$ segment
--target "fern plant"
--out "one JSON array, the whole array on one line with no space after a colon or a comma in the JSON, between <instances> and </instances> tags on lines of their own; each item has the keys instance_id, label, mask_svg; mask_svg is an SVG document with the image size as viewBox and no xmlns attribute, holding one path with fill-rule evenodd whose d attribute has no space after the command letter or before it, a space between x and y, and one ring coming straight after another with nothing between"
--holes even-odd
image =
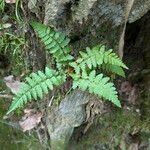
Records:
<instances>
[{"instance_id":1,"label":"fern plant","mask_svg":"<svg viewBox=\"0 0 150 150\"><path fill-rule=\"evenodd\" d=\"M8 114L18 108L21 107L29 101L33 100L42 99L44 94L48 94L49 90L53 90L54 86L59 86L66 81L68 76L72 77L73 81L72 88L74 89L78 88L84 91L87 90L91 93L97 95L105 100L109 100L114 104L119 107L121 107L120 101L119 101L116 89L114 85L107 76L103 73L97 73L101 70L111 72L117 74L121 76L125 76L123 69L127 69L127 67L117 55L111 50L106 50L105 46L101 45L98 45L91 49L87 47L85 52L79 51L80 55L76 61L71 54L71 50L68 45L70 40L62 33L55 31L51 28L44 25L36 22L32 22L31 25L36 32L43 43L46 49L55 60L56 66L55 70L51 68L46 67L44 72L40 71L36 73L32 73L30 76L25 78L25 83L23 83L20 91L14 96L13 101L7 113ZM72 71L68 71L68 68L71 68Z\"/></svg>"}]
</instances>

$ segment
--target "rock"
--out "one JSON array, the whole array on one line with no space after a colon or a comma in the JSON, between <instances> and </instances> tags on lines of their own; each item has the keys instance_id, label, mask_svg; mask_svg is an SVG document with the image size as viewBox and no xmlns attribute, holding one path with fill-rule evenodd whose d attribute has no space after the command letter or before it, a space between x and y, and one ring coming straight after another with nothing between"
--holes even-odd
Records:
<instances>
[{"instance_id":1,"label":"rock","mask_svg":"<svg viewBox=\"0 0 150 150\"><path fill-rule=\"evenodd\" d=\"M118 26L124 24L126 11L127 9L128 4L128 0L123 1L121 0L104 0L98 1L100 0L81 0L77 3L75 3L75 0L59 0L57 1L53 0L47 0L47 2L45 6L45 17L44 22L54 26L57 27L64 24L68 26L69 27L75 23L83 24L85 22L89 22L90 19L90 26L96 26L94 27L100 26L102 23L107 22L111 22L114 26ZM129 16L129 21L130 23L135 21L139 19L150 10L150 0L142 0L144 1L139 0L135 0L133 5L132 10Z\"/></svg>"},{"instance_id":2,"label":"rock","mask_svg":"<svg viewBox=\"0 0 150 150\"><path fill-rule=\"evenodd\" d=\"M55 108L54 110L50 111L49 112L47 118L47 126L51 141L51 145L53 149L60 149L62 150L67 144L74 130L74 128L80 126L85 120L86 119L85 104L87 104L90 99L90 95L87 93L77 90L72 93L73 94L68 95L65 99L62 100L58 109Z\"/></svg>"},{"instance_id":3,"label":"rock","mask_svg":"<svg viewBox=\"0 0 150 150\"><path fill-rule=\"evenodd\" d=\"M139 0L135 0L131 13L129 17L129 23L135 22L137 20L144 16L150 9L150 0L141 0L143 1Z\"/></svg>"},{"instance_id":4,"label":"rock","mask_svg":"<svg viewBox=\"0 0 150 150\"><path fill-rule=\"evenodd\" d=\"M78 50L82 49L86 46L90 47L99 43L105 43L109 47L117 50L121 57L123 56L124 40L126 26L124 26L127 22L131 23L141 18L145 14L149 11L150 7L150 0L134 0L133 6L129 2L131 1L127 0L124 1L120 0L81 0L76 2L75 0L57 0L59 1L51 0L47 0L45 7L45 12L44 23L49 25L53 27L62 32L64 32L70 37L72 41L71 45L73 45L73 49L77 49ZM131 10L130 12L129 6L131 6Z\"/></svg>"},{"instance_id":5,"label":"rock","mask_svg":"<svg viewBox=\"0 0 150 150\"><path fill-rule=\"evenodd\" d=\"M45 4L45 14L44 23L46 24L50 23L51 25L56 26L58 22L56 22L56 20L59 21L64 18L65 10L65 4L69 2L71 0L56 0L58 1L54 0L47 0Z\"/></svg>"}]
</instances>

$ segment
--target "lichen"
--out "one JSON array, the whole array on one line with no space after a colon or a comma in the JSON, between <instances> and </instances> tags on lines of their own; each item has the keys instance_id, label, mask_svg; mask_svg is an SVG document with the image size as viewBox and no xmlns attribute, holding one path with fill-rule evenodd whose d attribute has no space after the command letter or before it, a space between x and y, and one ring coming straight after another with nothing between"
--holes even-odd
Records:
<instances>
[{"instance_id":1,"label":"lichen","mask_svg":"<svg viewBox=\"0 0 150 150\"><path fill-rule=\"evenodd\" d=\"M94 4L97 0L80 0L79 4L78 5L74 5L72 6L72 10L73 14L72 12L73 21L80 21L78 22L82 24L84 18L85 22L88 18L88 16L91 12L91 8L92 8Z\"/></svg>"}]
</instances>

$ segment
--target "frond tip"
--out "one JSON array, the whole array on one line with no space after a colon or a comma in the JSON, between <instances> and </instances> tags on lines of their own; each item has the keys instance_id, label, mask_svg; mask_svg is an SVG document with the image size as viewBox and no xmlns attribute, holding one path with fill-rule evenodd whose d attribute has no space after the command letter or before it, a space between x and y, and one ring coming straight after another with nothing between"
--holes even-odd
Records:
<instances>
[{"instance_id":1,"label":"frond tip","mask_svg":"<svg viewBox=\"0 0 150 150\"><path fill-rule=\"evenodd\" d=\"M82 69L86 68L86 66L90 69L95 68L103 64L109 64L119 66L123 68L126 68L127 70L127 67L118 56L114 53L112 49L108 50L105 49L105 46L101 45L98 45L91 49L90 48L86 48L86 52L80 52L80 56L77 60L76 63L77 61L78 66Z\"/></svg>"},{"instance_id":2,"label":"frond tip","mask_svg":"<svg viewBox=\"0 0 150 150\"><path fill-rule=\"evenodd\" d=\"M98 95L100 97L102 97L110 101L114 104L119 107L121 107L120 101L119 101L116 89L113 83L109 82L107 82L111 79L108 77L103 77L103 74L96 75L96 72L95 71L91 71L89 75L85 74L87 73L82 74L82 76L72 75L72 76L74 79L73 85L73 89L77 88L78 86L81 90L86 91L84 90L88 90L90 94L91 93Z\"/></svg>"},{"instance_id":3,"label":"frond tip","mask_svg":"<svg viewBox=\"0 0 150 150\"><path fill-rule=\"evenodd\" d=\"M29 76L31 77L26 77L26 82L22 84L21 90L17 93L13 99L13 101L7 113L8 114L18 108L21 107L29 101L31 101L33 99L37 100L38 98L42 99L43 98L43 94L47 94L49 90L53 90L53 86L55 85L58 86L62 83L65 82L66 78L65 75L59 75L55 70L49 69L47 66L45 69L45 73L41 72L43 71L38 71L37 73L33 73Z\"/></svg>"}]
</instances>

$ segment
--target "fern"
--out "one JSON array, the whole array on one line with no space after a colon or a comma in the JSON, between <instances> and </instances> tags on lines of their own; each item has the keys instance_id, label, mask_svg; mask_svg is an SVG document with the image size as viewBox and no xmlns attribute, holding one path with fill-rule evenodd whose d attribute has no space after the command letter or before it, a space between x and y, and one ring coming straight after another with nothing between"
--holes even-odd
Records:
<instances>
[{"instance_id":1,"label":"fern","mask_svg":"<svg viewBox=\"0 0 150 150\"><path fill-rule=\"evenodd\" d=\"M103 77L103 74L96 75L95 69L94 71L89 72L89 76L85 71L81 76L78 76L74 74L72 74L73 80L74 78L73 85L73 89L77 88L78 87L82 90L84 91L87 90L91 93L93 94L93 93L108 100L109 100L116 105L116 106L121 107L120 100L119 102L118 97L116 89L114 86L114 84L110 82L107 82L111 79L108 77Z\"/></svg>"},{"instance_id":2,"label":"fern","mask_svg":"<svg viewBox=\"0 0 150 150\"><path fill-rule=\"evenodd\" d=\"M14 96L13 101L9 109L7 114L22 106L33 99L37 100L38 98L42 99L44 94L48 94L49 90L53 90L54 86L58 86L62 84L62 83L66 81L66 77L71 76L73 80L73 89L78 88L82 90L87 90L91 93L98 95L99 97L110 101L116 105L116 106L121 107L120 101L119 101L116 89L113 83L111 83L109 77L105 77L102 73L97 75L96 70L106 72L112 72L116 74L120 75L124 77L125 75L123 68L127 69L127 67L117 55L110 50L106 50L105 46L101 45L96 46L91 49L86 47L86 52L80 52L80 57L75 61L73 61L73 56L70 55L71 51L68 45L69 39L65 35L50 28L40 23L32 22L31 24L34 29L37 33L41 40L44 44L48 52L55 58L56 63L56 70L51 69L46 67L45 72L39 71L37 73L33 73L28 77L26 77L25 82L22 86L21 90Z\"/></svg>"},{"instance_id":3,"label":"fern","mask_svg":"<svg viewBox=\"0 0 150 150\"><path fill-rule=\"evenodd\" d=\"M16 95L13 99L13 101L11 105L7 114L11 112L17 108L21 107L29 101L31 101L33 99L37 100L38 98L42 99L44 93L47 94L49 90L53 90L53 86L55 85L58 86L63 82L65 81L65 75L59 75L58 72L55 71L46 67L45 69L45 73L41 72L43 71L38 71L37 73L33 73L29 76L31 77L26 77L26 83L23 83L21 88L20 92L16 94Z\"/></svg>"},{"instance_id":4,"label":"fern","mask_svg":"<svg viewBox=\"0 0 150 150\"><path fill-rule=\"evenodd\" d=\"M111 49L107 51L105 50L105 46L99 45L91 49L90 48L86 48L86 53L84 52L80 52L80 55L81 57L77 59L76 63L77 63L76 68L78 65L78 70L80 67L83 71L87 66L90 69L95 68L103 64L105 65L105 64L107 65L108 64L117 66L122 67L127 69L127 67L116 54L112 52L112 49ZM72 64L72 63L69 64L72 66L75 65L75 63L73 63L73 65Z\"/></svg>"},{"instance_id":5,"label":"fern","mask_svg":"<svg viewBox=\"0 0 150 150\"><path fill-rule=\"evenodd\" d=\"M41 39L41 40L44 44L46 49L48 50L50 54L52 54L55 59L56 57L56 61L59 62L65 62L73 59L73 57L69 54L71 51L71 50L68 45L69 41L70 41L69 38L66 37L63 33L57 32L52 29L51 28L44 25L36 22L32 22L31 24L33 28L38 34L38 35Z\"/></svg>"}]
</instances>

